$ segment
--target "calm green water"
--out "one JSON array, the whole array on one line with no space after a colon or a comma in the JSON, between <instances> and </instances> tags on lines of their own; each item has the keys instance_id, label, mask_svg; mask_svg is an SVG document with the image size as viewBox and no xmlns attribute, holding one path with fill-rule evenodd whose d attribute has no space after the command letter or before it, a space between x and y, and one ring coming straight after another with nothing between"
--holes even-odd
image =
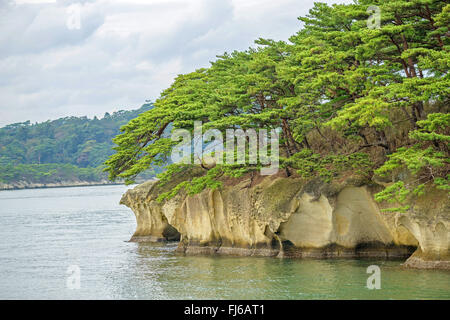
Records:
<instances>
[{"instance_id":1,"label":"calm green water","mask_svg":"<svg viewBox=\"0 0 450 320\"><path fill-rule=\"evenodd\" d=\"M433 298L450 299L450 273L438 271L403 270L400 266L401 261L323 260L283 260L271 258L187 257L174 254L175 244L155 245L131 243L127 242L135 228L134 216L128 208L118 205L121 195L128 188L121 186L103 186L99 187L49 189L12 191L0 191L0 299L429 299ZM367 269L371 265L378 265L381 269L381 290L370 290L366 289ZM67 286L68 268L72 264L80 267L80 289L71 290Z\"/></svg>"}]
</instances>

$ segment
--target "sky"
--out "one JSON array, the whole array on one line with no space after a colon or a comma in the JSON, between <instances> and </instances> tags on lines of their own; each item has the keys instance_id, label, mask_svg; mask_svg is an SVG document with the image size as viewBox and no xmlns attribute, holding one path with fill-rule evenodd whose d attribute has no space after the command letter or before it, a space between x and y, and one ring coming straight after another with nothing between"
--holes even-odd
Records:
<instances>
[{"instance_id":1,"label":"sky","mask_svg":"<svg viewBox=\"0 0 450 320\"><path fill-rule=\"evenodd\" d=\"M105 112L137 109L148 100L155 101L163 90L169 86L177 75L205 67L218 55L236 50L244 50L253 45L253 41L260 37L286 41L302 27L297 17L306 15L316 0L84 0L0 0L0 127L11 123L27 121L40 122L67 116L103 116ZM321 1L332 3L351 3L351 0Z\"/></svg>"}]
</instances>

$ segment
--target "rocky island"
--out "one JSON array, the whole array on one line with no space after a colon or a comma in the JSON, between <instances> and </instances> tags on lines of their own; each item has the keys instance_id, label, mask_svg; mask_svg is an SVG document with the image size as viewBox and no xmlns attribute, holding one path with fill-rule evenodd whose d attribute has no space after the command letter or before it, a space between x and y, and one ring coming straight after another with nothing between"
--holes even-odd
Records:
<instances>
[{"instance_id":1,"label":"rocky island","mask_svg":"<svg viewBox=\"0 0 450 320\"><path fill-rule=\"evenodd\" d=\"M428 198L414 204L407 213L382 213L383 204L375 202L373 196L381 187L375 184L365 185L356 180L349 179L338 184L325 184L316 180L306 181L302 179L279 175L267 177L245 177L225 184L221 190L205 190L194 196L181 194L167 201L159 202L157 198L165 188L158 186L158 181L149 181L130 190L123 196L121 203L131 208L136 215L137 229L130 241L145 242L179 241L177 252L188 254L267 256L286 258L405 258L405 267L450 269L449 239L450 217L450 202L444 191L433 192Z\"/></svg>"},{"instance_id":2,"label":"rocky island","mask_svg":"<svg viewBox=\"0 0 450 320\"><path fill-rule=\"evenodd\" d=\"M218 56L210 67L179 75L154 103L154 108L143 113L121 128L121 134L114 139L116 152L105 163L110 179L124 179L131 184L142 170L169 163L157 182L145 183L128 192L121 201L136 213L137 229L131 241L179 241L178 251L188 254L230 254L256 256L315 258L375 257L403 258L407 267L449 269L450 116L449 29L450 5L442 1L414 2L400 0L379 3L375 8L369 0L333 6L317 2L307 16L298 18L303 22L302 28L286 41L259 39L255 41L255 47ZM280 170L275 175L262 174L273 166Z\"/></svg>"}]
</instances>

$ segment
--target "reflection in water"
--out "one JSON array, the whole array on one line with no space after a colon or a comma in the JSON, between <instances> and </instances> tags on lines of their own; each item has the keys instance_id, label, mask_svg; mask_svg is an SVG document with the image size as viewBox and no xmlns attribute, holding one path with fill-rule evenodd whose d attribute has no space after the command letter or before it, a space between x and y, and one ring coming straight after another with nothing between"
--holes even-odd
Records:
<instances>
[{"instance_id":1,"label":"reflection in water","mask_svg":"<svg viewBox=\"0 0 450 320\"><path fill-rule=\"evenodd\" d=\"M400 266L401 261L338 260L303 260L247 257L187 257L175 253L176 244L147 244L127 242L135 228L135 220L130 210L117 204L126 187L120 186L29 190L0 192L0 299L7 299L187 299L413 299L450 298L450 273L441 271L403 270ZM380 265L382 290L369 290L365 287L368 276L366 269L373 264ZM81 290L70 290L66 288L67 267L75 264L81 267Z\"/></svg>"}]
</instances>

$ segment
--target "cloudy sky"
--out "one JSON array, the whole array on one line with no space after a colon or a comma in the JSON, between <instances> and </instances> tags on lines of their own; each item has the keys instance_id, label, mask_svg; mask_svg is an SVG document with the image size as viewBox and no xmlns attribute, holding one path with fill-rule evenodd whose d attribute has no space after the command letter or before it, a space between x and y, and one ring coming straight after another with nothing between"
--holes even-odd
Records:
<instances>
[{"instance_id":1,"label":"cloudy sky","mask_svg":"<svg viewBox=\"0 0 450 320\"><path fill-rule=\"evenodd\" d=\"M208 65L219 54L248 48L256 38L260 37L286 40L301 27L297 17L306 14L315 0L93 0L89 1L49 0L0 0L0 125L29 120L33 122L73 115L101 116L106 112L139 108L147 99L155 100L163 89L168 87L177 74L189 72ZM349 0L323 1L333 3L352 2Z\"/></svg>"}]
</instances>

